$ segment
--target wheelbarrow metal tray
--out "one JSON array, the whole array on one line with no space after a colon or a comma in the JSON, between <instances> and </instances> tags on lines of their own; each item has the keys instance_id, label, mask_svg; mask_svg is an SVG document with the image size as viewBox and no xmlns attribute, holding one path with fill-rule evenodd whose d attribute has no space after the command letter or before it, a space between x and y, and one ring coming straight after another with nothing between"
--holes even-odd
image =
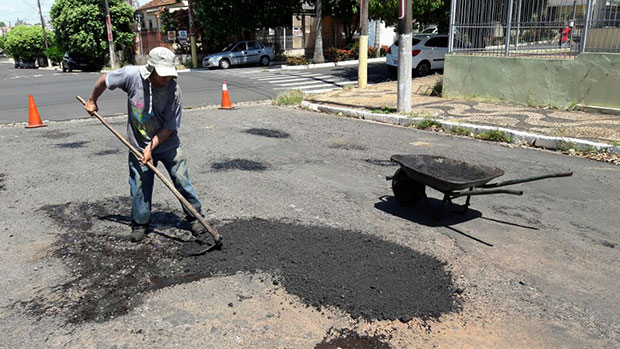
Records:
<instances>
[{"instance_id":1,"label":"wheelbarrow metal tray","mask_svg":"<svg viewBox=\"0 0 620 349\"><path fill-rule=\"evenodd\" d=\"M440 156L417 154L409 154L407 155L392 155L391 160L399 164L408 177L420 183L424 184L444 193L480 186L485 184L495 178L502 176L505 172L501 169L468 163L467 162L450 159Z\"/></svg>"}]
</instances>

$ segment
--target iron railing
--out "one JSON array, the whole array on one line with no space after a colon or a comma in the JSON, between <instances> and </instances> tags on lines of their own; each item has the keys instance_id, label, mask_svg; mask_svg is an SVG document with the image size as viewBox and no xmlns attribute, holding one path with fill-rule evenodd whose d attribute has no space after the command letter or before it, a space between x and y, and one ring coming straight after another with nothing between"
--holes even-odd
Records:
<instances>
[{"instance_id":1,"label":"iron railing","mask_svg":"<svg viewBox=\"0 0 620 349\"><path fill-rule=\"evenodd\" d=\"M449 52L457 54L496 56L519 56L561 58L571 59L581 52L620 52L620 0L452 0L451 4Z\"/></svg>"}]
</instances>

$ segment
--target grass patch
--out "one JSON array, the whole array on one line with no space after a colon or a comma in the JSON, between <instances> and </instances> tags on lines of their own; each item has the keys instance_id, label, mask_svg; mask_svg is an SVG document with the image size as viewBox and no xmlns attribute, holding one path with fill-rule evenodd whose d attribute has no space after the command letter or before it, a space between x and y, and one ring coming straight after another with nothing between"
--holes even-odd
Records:
<instances>
[{"instance_id":1,"label":"grass patch","mask_svg":"<svg viewBox=\"0 0 620 349\"><path fill-rule=\"evenodd\" d=\"M576 150L578 149L576 144L573 142L569 141L565 141L561 140L563 141L559 141L555 144L557 145L557 149L564 152L567 152L571 150Z\"/></svg>"},{"instance_id":2,"label":"grass patch","mask_svg":"<svg viewBox=\"0 0 620 349\"><path fill-rule=\"evenodd\" d=\"M281 106L286 106L297 105L301 104L304 97L304 92L300 90L291 90L285 92L278 95L274 102L274 104Z\"/></svg>"},{"instance_id":3,"label":"grass patch","mask_svg":"<svg viewBox=\"0 0 620 349\"><path fill-rule=\"evenodd\" d=\"M396 111L396 109L389 107L385 106L377 109L373 109L371 112L371 113L376 114L389 114L395 111Z\"/></svg>"},{"instance_id":4,"label":"grass patch","mask_svg":"<svg viewBox=\"0 0 620 349\"><path fill-rule=\"evenodd\" d=\"M462 127L454 126L449 131L449 133L456 135L465 136L470 136L471 132L471 131L467 129Z\"/></svg>"},{"instance_id":5,"label":"grass patch","mask_svg":"<svg viewBox=\"0 0 620 349\"><path fill-rule=\"evenodd\" d=\"M615 141L611 143L611 145L616 146L620 146L620 142L619 141Z\"/></svg>"},{"instance_id":6,"label":"grass patch","mask_svg":"<svg viewBox=\"0 0 620 349\"><path fill-rule=\"evenodd\" d=\"M417 123L416 124L416 128L425 130L435 128L441 128L442 124L439 122L435 120L431 119L424 119Z\"/></svg>"},{"instance_id":7,"label":"grass patch","mask_svg":"<svg viewBox=\"0 0 620 349\"><path fill-rule=\"evenodd\" d=\"M474 136L476 137L474 138L490 141L497 142L501 142L512 143L512 138L503 131L497 130L487 130L489 131L482 132Z\"/></svg>"}]
</instances>

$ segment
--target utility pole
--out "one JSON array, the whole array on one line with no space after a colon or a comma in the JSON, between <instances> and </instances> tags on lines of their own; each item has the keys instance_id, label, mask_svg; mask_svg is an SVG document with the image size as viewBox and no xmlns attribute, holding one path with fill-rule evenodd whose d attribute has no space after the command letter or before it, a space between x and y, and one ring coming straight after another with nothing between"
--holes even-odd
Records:
<instances>
[{"instance_id":1,"label":"utility pole","mask_svg":"<svg viewBox=\"0 0 620 349\"><path fill-rule=\"evenodd\" d=\"M412 0L399 0L399 23L398 28L399 32L398 67L398 81L397 104L397 111L409 113L411 111L412 71L411 65L412 61Z\"/></svg>"},{"instance_id":2,"label":"utility pole","mask_svg":"<svg viewBox=\"0 0 620 349\"><path fill-rule=\"evenodd\" d=\"M109 7L108 0L105 0L106 19L107 35L109 47L110 63L111 70L115 68L114 49L114 45L113 38L112 34L111 21L109 13Z\"/></svg>"},{"instance_id":3,"label":"utility pole","mask_svg":"<svg viewBox=\"0 0 620 349\"><path fill-rule=\"evenodd\" d=\"M358 88L363 89L367 87L367 74L368 42L368 0L360 0L360 20L361 28L359 42L359 50L358 79Z\"/></svg>"},{"instance_id":4,"label":"utility pole","mask_svg":"<svg viewBox=\"0 0 620 349\"><path fill-rule=\"evenodd\" d=\"M188 13L189 21L190 39L191 45L192 67L194 68L198 68L197 56L196 51L196 44L195 33L192 14L192 1L188 0Z\"/></svg>"},{"instance_id":5,"label":"utility pole","mask_svg":"<svg viewBox=\"0 0 620 349\"><path fill-rule=\"evenodd\" d=\"M43 17L41 9L40 0L37 0L38 3L38 7L41 20L41 24L43 33L44 40L46 51L49 47L46 33L45 22L44 17ZM49 58L46 54L48 68L49 67L51 67L51 62Z\"/></svg>"}]
</instances>

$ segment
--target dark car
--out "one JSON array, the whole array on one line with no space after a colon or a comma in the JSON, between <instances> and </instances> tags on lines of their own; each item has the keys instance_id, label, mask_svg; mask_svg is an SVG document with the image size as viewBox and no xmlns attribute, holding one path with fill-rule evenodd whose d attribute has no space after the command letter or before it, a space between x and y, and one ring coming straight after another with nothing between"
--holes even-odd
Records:
<instances>
[{"instance_id":1,"label":"dark car","mask_svg":"<svg viewBox=\"0 0 620 349\"><path fill-rule=\"evenodd\" d=\"M70 55L69 53L65 53L62 60L61 65L63 72L69 71L70 72L76 69L86 71L92 71L97 70L101 67L99 64L88 58L76 55Z\"/></svg>"},{"instance_id":2,"label":"dark car","mask_svg":"<svg viewBox=\"0 0 620 349\"><path fill-rule=\"evenodd\" d=\"M15 59L15 62L14 67L17 68L36 68L35 61L35 59L31 58L18 58L20 59Z\"/></svg>"}]
</instances>

